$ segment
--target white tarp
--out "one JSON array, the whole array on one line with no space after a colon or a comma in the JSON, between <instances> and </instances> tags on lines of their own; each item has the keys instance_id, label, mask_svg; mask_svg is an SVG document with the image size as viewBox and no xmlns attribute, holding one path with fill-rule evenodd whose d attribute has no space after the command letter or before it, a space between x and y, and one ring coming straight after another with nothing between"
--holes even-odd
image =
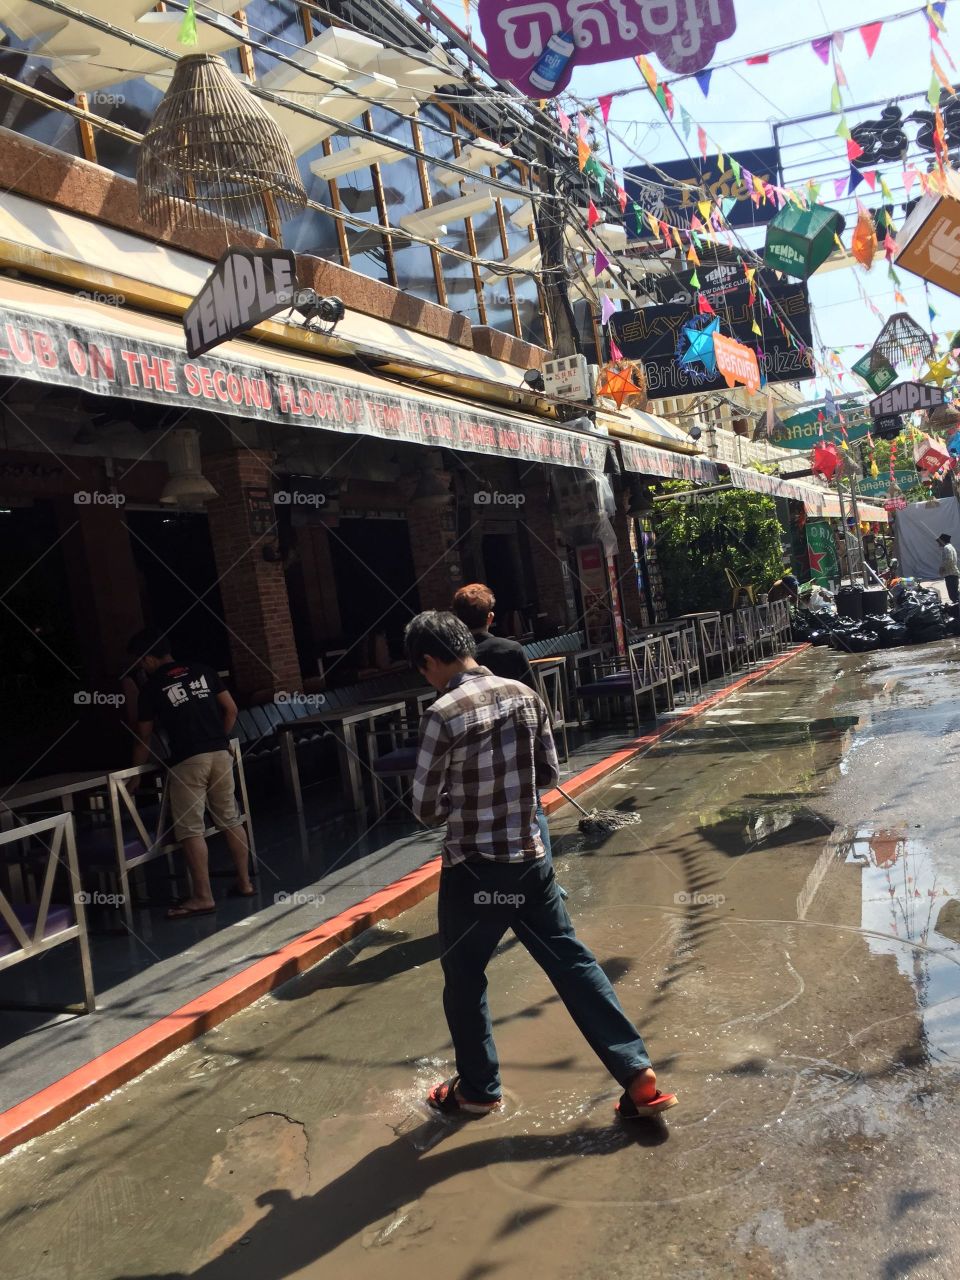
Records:
<instances>
[{"instance_id":1,"label":"white tarp","mask_svg":"<svg viewBox=\"0 0 960 1280\"><path fill-rule=\"evenodd\" d=\"M940 533L949 533L955 546L960 547L960 504L953 498L939 499L936 504L914 503L896 513L896 530L902 575L929 580L939 578L940 549L936 540Z\"/></svg>"}]
</instances>

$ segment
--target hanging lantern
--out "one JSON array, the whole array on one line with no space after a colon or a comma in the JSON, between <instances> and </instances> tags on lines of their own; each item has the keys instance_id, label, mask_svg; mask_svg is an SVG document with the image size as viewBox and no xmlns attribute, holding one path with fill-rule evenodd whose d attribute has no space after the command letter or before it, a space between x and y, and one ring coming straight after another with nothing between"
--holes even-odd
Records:
<instances>
[{"instance_id":1,"label":"hanging lantern","mask_svg":"<svg viewBox=\"0 0 960 1280\"><path fill-rule=\"evenodd\" d=\"M893 366L929 360L933 352L931 337L905 311L893 315L883 328L873 346L872 352L881 355Z\"/></svg>"},{"instance_id":2,"label":"hanging lantern","mask_svg":"<svg viewBox=\"0 0 960 1280\"><path fill-rule=\"evenodd\" d=\"M768 226L763 259L767 265L788 275L805 279L814 273L829 257L834 248L835 238L842 234L845 224L841 215L827 206L815 204L805 209L787 203Z\"/></svg>"},{"instance_id":3,"label":"hanging lantern","mask_svg":"<svg viewBox=\"0 0 960 1280\"><path fill-rule=\"evenodd\" d=\"M861 210L853 236L851 246L851 251L854 257L865 269L869 270L872 266L878 247L876 230L873 218L866 210Z\"/></svg>"},{"instance_id":4,"label":"hanging lantern","mask_svg":"<svg viewBox=\"0 0 960 1280\"><path fill-rule=\"evenodd\" d=\"M169 86L142 140L138 160L137 179L141 217L154 225L182 222L194 227L204 225L204 213L260 230L267 226L265 200L273 200L280 216L290 216L306 207L306 194L289 142L259 101L243 86L222 58L208 53L180 57Z\"/></svg>"},{"instance_id":5,"label":"hanging lantern","mask_svg":"<svg viewBox=\"0 0 960 1280\"><path fill-rule=\"evenodd\" d=\"M940 471L950 460L950 454L942 441L928 436L923 436L914 444L914 459L917 469L927 472L932 475Z\"/></svg>"},{"instance_id":6,"label":"hanging lantern","mask_svg":"<svg viewBox=\"0 0 960 1280\"><path fill-rule=\"evenodd\" d=\"M813 451L812 470L814 474L821 474L829 483L840 464L840 457L836 445L831 442L821 443L816 444Z\"/></svg>"}]
</instances>

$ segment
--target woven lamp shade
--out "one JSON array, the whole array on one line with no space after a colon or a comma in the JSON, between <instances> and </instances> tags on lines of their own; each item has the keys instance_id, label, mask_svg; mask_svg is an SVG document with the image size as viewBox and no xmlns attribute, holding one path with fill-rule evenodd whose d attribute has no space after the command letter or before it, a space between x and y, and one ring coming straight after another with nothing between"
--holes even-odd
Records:
<instances>
[{"instance_id":1,"label":"woven lamp shade","mask_svg":"<svg viewBox=\"0 0 960 1280\"><path fill-rule=\"evenodd\" d=\"M881 353L893 367L907 363L929 360L933 352L932 342L929 334L906 313L902 312L894 314L881 331L872 349L872 354Z\"/></svg>"},{"instance_id":2,"label":"woven lamp shade","mask_svg":"<svg viewBox=\"0 0 960 1280\"><path fill-rule=\"evenodd\" d=\"M276 122L269 116L255 97L239 82L222 58L207 53L180 57L169 86L145 134L139 151L137 176L140 214L149 223L182 222L197 228L211 215L259 230L266 225L265 197L273 196L279 215L289 217L306 207L306 194L291 148Z\"/></svg>"}]
</instances>

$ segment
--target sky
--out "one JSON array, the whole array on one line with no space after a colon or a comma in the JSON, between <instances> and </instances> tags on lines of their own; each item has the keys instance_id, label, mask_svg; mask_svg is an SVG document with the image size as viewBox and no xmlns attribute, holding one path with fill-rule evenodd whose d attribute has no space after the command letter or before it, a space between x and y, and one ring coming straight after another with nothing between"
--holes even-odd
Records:
<instances>
[{"instance_id":1,"label":"sky","mask_svg":"<svg viewBox=\"0 0 960 1280\"><path fill-rule=\"evenodd\" d=\"M791 166L786 181L801 186L806 176L848 172L844 140L833 134L839 117L830 115L834 70L822 63L808 42L838 29L875 22L921 6L918 0L836 0L799 4L794 0L734 0L738 28L732 38L719 44L714 62L746 56L803 38L804 47L772 57L767 65L715 69L706 99L695 80L681 81L673 90L676 99L726 155L774 143L773 124L821 113L829 118L793 127L781 137ZM918 12L884 26L871 59L858 32L847 34L838 57L849 86L841 94L849 125L878 116L888 96L918 94L924 99L932 76L927 18ZM848 348L840 352L847 368L863 354L854 344L872 345L882 325L863 303L854 275L885 317L904 308L895 302L887 263L881 254L870 273L859 267L815 275L808 284L823 345ZM684 151L646 87L640 92L614 100L609 120L614 163L616 167L682 159ZM636 65L629 61L576 69L568 91L578 99L595 102L600 94L644 83ZM938 334L952 334L960 328L960 298L930 286L930 301L938 314L932 325ZM929 325L924 283L900 268L900 290L907 300L907 309L920 324ZM960 0L948 0L942 43L960 67ZM878 167L897 197L901 192L901 164ZM465 15L460 0L443 0L441 7L462 27ZM869 208L878 208L883 199L862 184L857 193ZM856 216L852 200L838 204L848 221L847 243ZM823 184L821 203L836 204L832 180ZM960 84L960 69L953 72L940 48L937 57L952 80ZM651 57L657 75L669 82L672 74ZM863 389L858 379L847 376L842 386ZM762 235L750 234L750 247L762 247ZM697 155L695 127L686 146ZM859 111L853 108L879 100L882 105ZM474 36L479 40L479 22L473 13Z\"/></svg>"}]
</instances>

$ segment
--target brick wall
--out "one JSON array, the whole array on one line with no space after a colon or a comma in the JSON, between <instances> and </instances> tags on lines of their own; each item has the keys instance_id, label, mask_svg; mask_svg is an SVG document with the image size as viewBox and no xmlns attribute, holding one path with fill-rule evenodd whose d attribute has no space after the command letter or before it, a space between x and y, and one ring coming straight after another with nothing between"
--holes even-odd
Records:
<instances>
[{"instance_id":1,"label":"brick wall","mask_svg":"<svg viewBox=\"0 0 960 1280\"><path fill-rule=\"evenodd\" d=\"M408 508L407 517L420 609L447 609L454 591L463 583L463 566L456 528L456 505L451 501L447 507L437 508L412 505Z\"/></svg>"},{"instance_id":2,"label":"brick wall","mask_svg":"<svg viewBox=\"0 0 960 1280\"><path fill-rule=\"evenodd\" d=\"M540 469L524 483L525 502L523 509L523 519L528 531L536 588L538 612L546 614L549 623L561 628L569 623L563 572L567 562L566 544L558 532L555 520L549 509L547 484Z\"/></svg>"},{"instance_id":3,"label":"brick wall","mask_svg":"<svg viewBox=\"0 0 960 1280\"><path fill-rule=\"evenodd\" d=\"M263 689L298 689L302 683L283 568L279 562L269 562L263 558L263 546L276 544L274 534L261 539L250 530L245 488L266 486L272 493L271 454L249 450L240 450L204 457L203 470L220 497L208 505L210 529L231 653L231 669L235 688L241 698Z\"/></svg>"}]
</instances>

